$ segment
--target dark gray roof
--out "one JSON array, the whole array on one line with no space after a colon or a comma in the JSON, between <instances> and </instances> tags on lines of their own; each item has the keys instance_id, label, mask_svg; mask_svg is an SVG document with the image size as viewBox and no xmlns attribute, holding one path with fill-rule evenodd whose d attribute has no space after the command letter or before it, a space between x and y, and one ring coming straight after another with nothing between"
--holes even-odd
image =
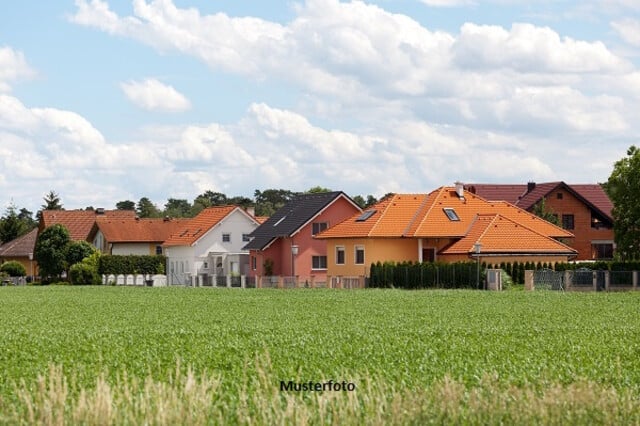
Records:
<instances>
[{"instance_id":1,"label":"dark gray roof","mask_svg":"<svg viewBox=\"0 0 640 426\"><path fill-rule=\"evenodd\" d=\"M261 250L268 246L273 240L282 237L289 237L302 227L327 206L339 197L343 196L350 200L348 196L341 191L336 191L332 192L305 194L296 196L284 206L278 210L266 221L253 231L250 235L253 239L242 248L248 250Z\"/></svg>"}]
</instances>

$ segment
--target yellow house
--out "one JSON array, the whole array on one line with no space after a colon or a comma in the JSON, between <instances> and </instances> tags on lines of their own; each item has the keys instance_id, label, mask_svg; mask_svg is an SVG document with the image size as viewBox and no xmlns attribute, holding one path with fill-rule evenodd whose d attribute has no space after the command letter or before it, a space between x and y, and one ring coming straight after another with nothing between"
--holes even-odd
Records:
<instances>
[{"instance_id":1,"label":"yellow house","mask_svg":"<svg viewBox=\"0 0 640 426\"><path fill-rule=\"evenodd\" d=\"M451 262L474 259L478 256L487 263L515 262L563 262L575 256L577 252L559 240L573 237L571 233L507 202L490 202L474 194L465 192L461 183L457 183L455 187L442 187L428 194L395 194L364 211L330 228L315 237L327 240L327 274L331 276L368 276L370 265L378 261Z\"/></svg>"},{"instance_id":2,"label":"yellow house","mask_svg":"<svg viewBox=\"0 0 640 426\"><path fill-rule=\"evenodd\" d=\"M38 275L38 267L37 263L34 259L33 253L38 233L38 229L36 228L24 235L4 244L0 245L0 264L10 261L16 261L20 263L24 266L27 276L33 277Z\"/></svg>"}]
</instances>

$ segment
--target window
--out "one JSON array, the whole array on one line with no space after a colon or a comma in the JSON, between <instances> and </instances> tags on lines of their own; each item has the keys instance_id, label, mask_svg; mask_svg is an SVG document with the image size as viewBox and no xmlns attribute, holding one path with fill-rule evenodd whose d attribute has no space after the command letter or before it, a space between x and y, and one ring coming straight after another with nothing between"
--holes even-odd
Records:
<instances>
[{"instance_id":1,"label":"window","mask_svg":"<svg viewBox=\"0 0 640 426\"><path fill-rule=\"evenodd\" d=\"M613 259L613 243L592 243L592 259Z\"/></svg>"},{"instance_id":2,"label":"window","mask_svg":"<svg viewBox=\"0 0 640 426\"><path fill-rule=\"evenodd\" d=\"M242 234L242 241L244 242L248 242L250 241L250 237L249 234Z\"/></svg>"},{"instance_id":3,"label":"window","mask_svg":"<svg viewBox=\"0 0 640 426\"><path fill-rule=\"evenodd\" d=\"M422 253L422 261L425 262L435 262L435 258L436 254L435 248L423 248Z\"/></svg>"},{"instance_id":4,"label":"window","mask_svg":"<svg viewBox=\"0 0 640 426\"><path fill-rule=\"evenodd\" d=\"M204 262L203 265L203 269L207 269L209 268L208 263L209 262Z\"/></svg>"},{"instance_id":5,"label":"window","mask_svg":"<svg viewBox=\"0 0 640 426\"><path fill-rule=\"evenodd\" d=\"M363 246L356 246L355 249L355 264L362 265L365 263L365 250Z\"/></svg>"},{"instance_id":6,"label":"window","mask_svg":"<svg viewBox=\"0 0 640 426\"><path fill-rule=\"evenodd\" d=\"M328 223L326 222L314 222L316 223L312 223L312 235L315 235L327 229L328 225Z\"/></svg>"},{"instance_id":7,"label":"window","mask_svg":"<svg viewBox=\"0 0 640 426\"><path fill-rule=\"evenodd\" d=\"M556 196L558 200L562 200L563 198L563 193L559 192L556 195Z\"/></svg>"},{"instance_id":8,"label":"window","mask_svg":"<svg viewBox=\"0 0 640 426\"><path fill-rule=\"evenodd\" d=\"M254 272L257 268L257 260L256 256L252 256L251 259L251 267Z\"/></svg>"},{"instance_id":9,"label":"window","mask_svg":"<svg viewBox=\"0 0 640 426\"><path fill-rule=\"evenodd\" d=\"M336 248L336 259L335 263L338 265L344 265L345 263L345 248L341 246L337 247Z\"/></svg>"},{"instance_id":10,"label":"window","mask_svg":"<svg viewBox=\"0 0 640 426\"><path fill-rule=\"evenodd\" d=\"M327 267L327 256L312 256L312 269L326 269Z\"/></svg>"},{"instance_id":11,"label":"window","mask_svg":"<svg viewBox=\"0 0 640 426\"><path fill-rule=\"evenodd\" d=\"M562 225L563 229L572 230L574 229L574 215L572 214L563 214L562 217Z\"/></svg>"},{"instance_id":12,"label":"window","mask_svg":"<svg viewBox=\"0 0 640 426\"><path fill-rule=\"evenodd\" d=\"M366 221L368 219L372 216L378 211L376 210L368 210L364 212L355 220L358 222Z\"/></svg>"},{"instance_id":13,"label":"window","mask_svg":"<svg viewBox=\"0 0 640 426\"><path fill-rule=\"evenodd\" d=\"M229 233L226 233L222 234L222 241L225 242L230 242L231 240L231 235Z\"/></svg>"},{"instance_id":14,"label":"window","mask_svg":"<svg viewBox=\"0 0 640 426\"><path fill-rule=\"evenodd\" d=\"M162 255L163 253L162 246L160 245L156 245L155 250L155 254L158 255Z\"/></svg>"},{"instance_id":15,"label":"window","mask_svg":"<svg viewBox=\"0 0 640 426\"><path fill-rule=\"evenodd\" d=\"M459 217L453 208L443 208L444 213L446 214L450 221L460 221L460 219Z\"/></svg>"}]
</instances>

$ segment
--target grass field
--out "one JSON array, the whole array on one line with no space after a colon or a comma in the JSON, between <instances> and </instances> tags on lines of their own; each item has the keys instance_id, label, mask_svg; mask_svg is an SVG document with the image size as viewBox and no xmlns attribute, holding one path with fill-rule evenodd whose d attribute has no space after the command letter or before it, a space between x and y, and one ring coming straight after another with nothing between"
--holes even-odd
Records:
<instances>
[{"instance_id":1,"label":"grass field","mask_svg":"<svg viewBox=\"0 0 640 426\"><path fill-rule=\"evenodd\" d=\"M603 423L640 423L640 293L597 293L436 291L226 290L214 289L98 287L25 287L0 289L0 422L33 421L55 424L60 421L117 424L125 422L173 423L177 419L185 423L416 423L441 422L488 423L519 421L545 423L588 422ZM281 391L281 381L324 383L329 380L354 384L354 392L309 392Z\"/></svg>"}]
</instances>

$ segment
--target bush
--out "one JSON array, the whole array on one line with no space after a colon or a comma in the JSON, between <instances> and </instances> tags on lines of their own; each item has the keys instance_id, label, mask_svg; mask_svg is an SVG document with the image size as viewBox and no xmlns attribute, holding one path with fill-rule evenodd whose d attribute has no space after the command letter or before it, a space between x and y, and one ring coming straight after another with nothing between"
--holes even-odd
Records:
<instances>
[{"instance_id":1,"label":"bush","mask_svg":"<svg viewBox=\"0 0 640 426\"><path fill-rule=\"evenodd\" d=\"M69 275L71 284L76 285L97 285L101 284L101 279L97 272L95 268L88 264L84 263L78 263L70 267Z\"/></svg>"},{"instance_id":2,"label":"bush","mask_svg":"<svg viewBox=\"0 0 640 426\"><path fill-rule=\"evenodd\" d=\"M7 274L11 277L19 277L26 276L26 270L24 266L20 263L16 261L10 261L3 263L0 267L0 272L3 272Z\"/></svg>"},{"instance_id":3,"label":"bush","mask_svg":"<svg viewBox=\"0 0 640 426\"><path fill-rule=\"evenodd\" d=\"M98 273L110 275L127 274L155 274L160 271L164 271L164 265L166 262L166 257L161 255L104 255L99 257L98 262Z\"/></svg>"}]
</instances>

